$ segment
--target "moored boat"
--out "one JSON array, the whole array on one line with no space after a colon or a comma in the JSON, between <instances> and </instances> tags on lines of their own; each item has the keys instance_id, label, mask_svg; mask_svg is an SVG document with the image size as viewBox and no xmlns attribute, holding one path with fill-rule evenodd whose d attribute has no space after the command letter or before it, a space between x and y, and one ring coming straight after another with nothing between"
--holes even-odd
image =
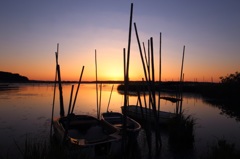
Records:
<instances>
[{"instance_id":1,"label":"moored boat","mask_svg":"<svg viewBox=\"0 0 240 159\"><path fill-rule=\"evenodd\" d=\"M123 130L124 121L124 117L122 113L116 112L105 112L103 113L102 114L102 119L106 122L112 125L121 131ZM126 119L126 130L128 134L139 134L137 133L141 130L141 126L138 122L131 118L127 116Z\"/></svg>"},{"instance_id":2,"label":"moored boat","mask_svg":"<svg viewBox=\"0 0 240 159\"><path fill-rule=\"evenodd\" d=\"M125 112L126 110L127 116L134 118L133 119L139 120L141 121L146 120L153 123L154 122L155 122L154 112L153 110L148 108L142 107L135 105L129 105L128 107L127 105ZM176 114L174 113L162 111L156 111L156 113L158 116L158 123L161 124L167 124L169 121L170 120L176 116ZM124 106L122 106L121 109L122 109L122 113L124 113Z\"/></svg>"},{"instance_id":3,"label":"moored boat","mask_svg":"<svg viewBox=\"0 0 240 159\"><path fill-rule=\"evenodd\" d=\"M53 121L54 134L58 142L64 143L68 146L77 150L81 153L82 152L88 152L84 154L85 157L94 158L101 156L113 156L120 153L121 147L121 137L118 130L114 127L92 116L86 115L77 115L71 114L68 116L57 118Z\"/></svg>"}]
</instances>

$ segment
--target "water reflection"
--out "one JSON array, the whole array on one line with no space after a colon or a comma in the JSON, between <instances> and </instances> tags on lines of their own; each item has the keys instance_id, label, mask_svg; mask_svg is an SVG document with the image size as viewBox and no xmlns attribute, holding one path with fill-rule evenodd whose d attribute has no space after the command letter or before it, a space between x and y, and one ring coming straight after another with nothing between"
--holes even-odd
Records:
<instances>
[{"instance_id":1,"label":"water reflection","mask_svg":"<svg viewBox=\"0 0 240 159\"><path fill-rule=\"evenodd\" d=\"M223 100L221 101L222 100L208 99L208 98L203 100L204 102L209 104L214 107L216 107L221 110L221 114L227 116L225 117L234 118L238 123L240 120L240 110L239 103L236 101Z\"/></svg>"},{"instance_id":2,"label":"water reflection","mask_svg":"<svg viewBox=\"0 0 240 159\"><path fill-rule=\"evenodd\" d=\"M0 145L1 153L16 149L16 145L14 144L13 139L20 143L24 141L26 134L31 134L40 138L46 138L49 136L52 105L54 86L53 84L21 84L17 85L18 89L12 90L0 91L0 132L1 140ZM239 147L240 139L239 135L240 133L240 128L239 123L229 117L236 116L236 112L240 112L237 110L228 110L222 105L210 102L196 94L183 94L183 110L186 115L191 115L195 118L197 123L195 131L195 137L196 135L194 154L196 156L207 150L206 147L217 139L224 137L231 142L236 143ZM79 114L87 114L97 116L96 99L96 86L93 84L81 84L76 103L74 113ZM115 86L110 100L109 110L121 112L121 107L123 104L123 95L119 93ZM101 111L106 111L111 91L112 85L106 85L103 86L101 104ZM70 99L71 84L63 84L63 92L65 113L67 111ZM176 110L176 104L166 100L161 100L160 102L161 110L173 112ZM54 111L54 116L59 116L59 95L57 89L56 94L56 99ZM129 100L129 104L137 104L137 96L130 96ZM174 94L163 93L160 95L170 96L174 96ZM167 139L163 136L163 143L167 145ZM74 91L73 95L75 96L77 85L74 85ZM169 150L165 146L163 150ZM228 114L228 118L224 115L221 114ZM239 122L239 115L237 119ZM166 154L167 157L170 154Z\"/></svg>"}]
</instances>

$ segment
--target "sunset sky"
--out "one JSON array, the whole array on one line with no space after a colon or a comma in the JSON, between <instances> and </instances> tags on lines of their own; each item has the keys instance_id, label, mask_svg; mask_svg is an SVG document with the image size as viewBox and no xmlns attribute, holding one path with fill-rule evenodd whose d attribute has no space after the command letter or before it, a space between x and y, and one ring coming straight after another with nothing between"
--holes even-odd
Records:
<instances>
[{"instance_id":1,"label":"sunset sky","mask_svg":"<svg viewBox=\"0 0 240 159\"><path fill-rule=\"evenodd\" d=\"M128 44L128 35L130 11L131 2L133 5L133 22L136 22L141 43L144 42L146 46L149 38L153 37L156 77L158 80L159 56L159 34L162 33L162 81L178 81L180 76L183 47L185 45L184 77L186 81L213 81L218 82L220 76L225 76L240 70L240 1L234 0L201 0L197 1L183 0L173 0L169 1L161 0L137 0L133 1L127 0L84 0L41 0L37 1L27 0L5 0L0 2L0 71L13 72L27 77L31 80L54 80L55 74L55 53L57 49L57 43L59 43L59 63L61 67L62 80L78 80L80 74L83 66L85 66L83 80L95 80L95 49L97 50L98 72L98 80L123 80L123 48L127 48ZM132 30L132 40L130 60L130 80L141 80L144 76L134 28Z\"/></svg>"}]
</instances>

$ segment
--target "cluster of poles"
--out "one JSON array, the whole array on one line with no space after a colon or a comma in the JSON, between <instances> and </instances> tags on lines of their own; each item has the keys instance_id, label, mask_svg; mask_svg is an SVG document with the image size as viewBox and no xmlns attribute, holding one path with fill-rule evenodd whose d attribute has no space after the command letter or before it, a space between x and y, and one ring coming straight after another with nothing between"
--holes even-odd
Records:
<instances>
[{"instance_id":1,"label":"cluster of poles","mask_svg":"<svg viewBox=\"0 0 240 159\"><path fill-rule=\"evenodd\" d=\"M154 58L153 39L152 37L148 40L147 51L146 50L144 42L142 47L141 44L138 33L136 23L134 23L134 28L137 40L140 55L145 78L141 80L147 84L149 100L147 105L145 93L143 91L144 98L144 102L141 102L140 93L138 90L138 102L141 108L144 108L142 103L144 103L144 107L153 110L153 114L155 121L152 128L150 123L146 123L150 120L144 119L148 117L147 112L143 114L143 109L142 110L142 117L145 122L145 129L148 145L149 151L149 155L151 155L152 147L152 131L153 127L155 131L155 138L156 152L159 152L162 146L162 141L161 141L159 121L160 103L160 93L161 85L159 91L155 91L155 77ZM124 94L124 107L123 112L124 116L124 126L126 123L127 110L128 102L128 97L129 75L130 52L131 42L131 38L133 10L133 2L131 5L130 17L128 42L127 57L125 48L123 49L124 69L124 83L125 87ZM176 114L182 114L182 83L184 78L183 75L183 69L185 49L184 45L183 50L182 63L181 68L179 88L176 94L176 98L179 99L176 104ZM161 83L161 51L162 35L160 32L159 53L159 86ZM156 99L156 94L158 97L158 102Z\"/></svg>"},{"instance_id":2,"label":"cluster of poles","mask_svg":"<svg viewBox=\"0 0 240 159\"><path fill-rule=\"evenodd\" d=\"M53 121L54 111L55 103L56 89L58 83L59 92L60 110L60 117L64 117L65 116L64 105L62 89L61 75L60 70L60 65L58 63L59 45L58 43L57 45L57 51L55 52L56 62L56 69L54 85L54 91L52 107L51 123L50 132L50 138L52 138L52 133ZM79 79L76 92L75 91L75 95L74 100L72 105L73 92L74 90L74 85L72 85L71 90L71 92L70 97L68 110L67 115L68 116L73 113L75 106L78 94L78 93L82 79L83 74L84 70L84 66L83 65L82 70Z\"/></svg>"}]
</instances>

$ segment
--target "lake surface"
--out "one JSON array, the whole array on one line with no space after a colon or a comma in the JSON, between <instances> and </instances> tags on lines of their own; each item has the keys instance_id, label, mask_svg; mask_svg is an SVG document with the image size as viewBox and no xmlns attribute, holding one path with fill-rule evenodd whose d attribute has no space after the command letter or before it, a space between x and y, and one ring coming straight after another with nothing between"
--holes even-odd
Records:
<instances>
[{"instance_id":1,"label":"lake surface","mask_svg":"<svg viewBox=\"0 0 240 159\"><path fill-rule=\"evenodd\" d=\"M14 84L16 88L9 90L0 90L0 157L5 156L17 151L17 145L22 145L27 137L25 136L30 136L43 139L49 138L51 116L53 103L54 89L54 84ZM231 143L235 144L236 148L240 149L240 124L234 117L230 117L217 107L206 102L206 100L199 95L193 94L183 94L183 106L184 114L191 115L196 119L195 136L194 149L190 152L196 157L206 152L209 147L210 146L216 143L217 139L225 139ZM87 114L96 116L96 88L95 84L81 84L80 87L74 111L75 114ZM111 100L109 106L109 110L121 112L120 108L123 104L124 100L124 96L117 91L117 85L114 85L114 89L111 96ZM101 111L106 111L109 101L112 85L113 84L102 84L101 103ZM72 84L63 84L63 92L65 112L66 113L69 105L71 88ZM174 112L176 108L175 104L165 100L161 100L161 110L165 111ZM56 93L54 113L55 117L59 116L59 98L58 89L56 89ZM137 104L137 96L130 96L129 100L129 104ZM162 151L168 151L168 148L164 144L167 144L166 140L163 135L163 148ZM177 157L168 152L162 152L171 158L175 158ZM75 83L73 96L75 96L77 86ZM170 94L162 93L161 96L173 96Z\"/></svg>"}]
</instances>

